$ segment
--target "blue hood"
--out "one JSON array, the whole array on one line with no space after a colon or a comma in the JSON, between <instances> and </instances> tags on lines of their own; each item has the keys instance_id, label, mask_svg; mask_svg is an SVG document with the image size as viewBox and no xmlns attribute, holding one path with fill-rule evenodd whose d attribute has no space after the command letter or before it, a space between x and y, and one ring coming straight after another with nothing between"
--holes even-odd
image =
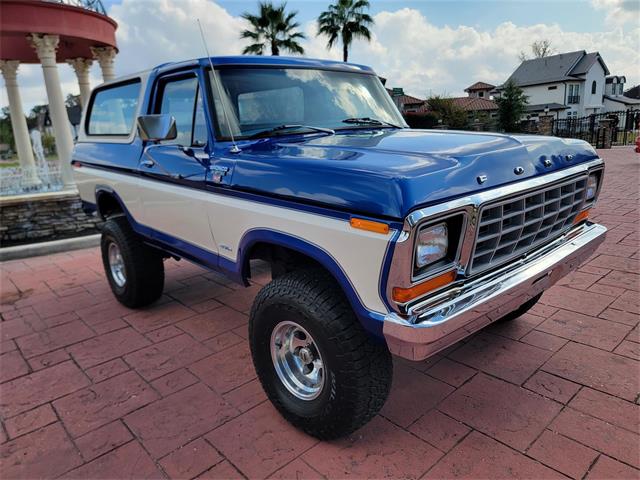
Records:
<instances>
[{"instance_id":1,"label":"blue hood","mask_svg":"<svg viewBox=\"0 0 640 480\"><path fill-rule=\"evenodd\" d=\"M305 136L289 137L285 140L264 139L251 145L243 145L243 152L234 157L235 165L231 181L232 187L378 217L401 219L414 209L453 198L538 176L597 158L597 154L588 143L578 140L538 136L511 136L488 133L422 130L384 130L341 133L331 136ZM477 180L478 175L486 175L487 181L480 186ZM513 172L518 166L525 170L519 176ZM546 168L543 162L551 159L552 165Z\"/></svg>"}]
</instances>

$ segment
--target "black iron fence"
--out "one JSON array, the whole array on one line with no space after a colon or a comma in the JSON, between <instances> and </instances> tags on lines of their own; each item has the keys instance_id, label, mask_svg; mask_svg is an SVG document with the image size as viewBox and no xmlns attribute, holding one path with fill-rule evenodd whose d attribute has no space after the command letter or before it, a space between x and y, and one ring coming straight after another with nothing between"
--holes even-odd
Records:
<instances>
[{"instance_id":1,"label":"black iron fence","mask_svg":"<svg viewBox=\"0 0 640 480\"><path fill-rule=\"evenodd\" d=\"M636 138L640 133L640 110L631 110L629 111L621 111L601 113L578 118L557 119L553 121L552 130L553 135L562 137L577 138L587 141L597 147L603 147L609 133L611 140L611 145L629 145L634 143Z\"/></svg>"}]
</instances>

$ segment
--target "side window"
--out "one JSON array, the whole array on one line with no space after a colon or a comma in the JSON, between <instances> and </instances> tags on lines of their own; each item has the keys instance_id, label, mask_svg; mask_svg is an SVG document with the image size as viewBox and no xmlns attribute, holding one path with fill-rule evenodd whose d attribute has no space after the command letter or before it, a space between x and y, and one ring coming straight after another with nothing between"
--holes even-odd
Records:
<instances>
[{"instance_id":1,"label":"side window","mask_svg":"<svg viewBox=\"0 0 640 480\"><path fill-rule=\"evenodd\" d=\"M203 146L207 140L207 134L206 119L199 89L197 77L193 76L187 78L183 78L166 82L161 91L161 102L157 113L172 115L176 119L177 135L176 139L166 142L170 144L177 144L187 146Z\"/></svg>"},{"instance_id":2,"label":"side window","mask_svg":"<svg viewBox=\"0 0 640 480\"><path fill-rule=\"evenodd\" d=\"M595 80L593 82L592 80L591 92L592 94L596 94L597 88L597 84Z\"/></svg>"},{"instance_id":3,"label":"side window","mask_svg":"<svg viewBox=\"0 0 640 480\"><path fill-rule=\"evenodd\" d=\"M98 90L94 93L87 118L86 131L88 135L99 135L128 136L133 129L138 108L138 103L141 85L140 80Z\"/></svg>"}]
</instances>

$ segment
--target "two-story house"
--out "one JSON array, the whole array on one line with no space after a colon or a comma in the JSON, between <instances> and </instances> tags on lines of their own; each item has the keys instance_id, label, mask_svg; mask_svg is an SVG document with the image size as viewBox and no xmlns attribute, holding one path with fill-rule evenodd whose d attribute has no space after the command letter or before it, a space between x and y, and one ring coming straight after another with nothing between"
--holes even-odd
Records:
<instances>
[{"instance_id":1,"label":"two-story house","mask_svg":"<svg viewBox=\"0 0 640 480\"><path fill-rule=\"evenodd\" d=\"M528 100L527 114L534 116L544 111L554 114L557 118L576 117L607 111L605 103L605 92L606 78L610 73L604 61L598 52L588 53L583 50L574 52L565 53L523 61L509 78L522 88Z\"/></svg>"},{"instance_id":2,"label":"two-story house","mask_svg":"<svg viewBox=\"0 0 640 480\"><path fill-rule=\"evenodd\" d=\"M483 82L479 81L466 88L464 91L468 94L466 97L456 97L450 98L455 106L467 112L470 122L477 120L484 116L487 119L494 119L497 115L498 106L491 97L491 93L495 90L496 86Z\"/></svg>"},{"instance_id":3,"label":"two-story house","mask_svg":"<svg viewBox=\"0 0 640 480\"><path fill-rule=\"evenodd\" d=\"M491 93L496 87L496 86L482 81L478 81L468 87L464 90L468 95L469 98L482 98L490 101Z\"/></svg>"}]
</instances>

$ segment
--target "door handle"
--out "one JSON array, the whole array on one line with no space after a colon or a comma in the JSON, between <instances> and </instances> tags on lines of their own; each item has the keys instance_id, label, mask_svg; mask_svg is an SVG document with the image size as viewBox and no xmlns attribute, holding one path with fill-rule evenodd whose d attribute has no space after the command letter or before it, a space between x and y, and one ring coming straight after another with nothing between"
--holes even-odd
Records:
<instances>
[{"instance_id":1,"label":"door handle","mask_svg":"<svg viewBox=\"0 0 640 480\"><path fill-rule=\"evenodd\" d=\"M154 165L155 167L155 162L153 160L149 159L148 159L141 162L141 165L147 168L152 168Z\"/></svg>"}]
</instances>

